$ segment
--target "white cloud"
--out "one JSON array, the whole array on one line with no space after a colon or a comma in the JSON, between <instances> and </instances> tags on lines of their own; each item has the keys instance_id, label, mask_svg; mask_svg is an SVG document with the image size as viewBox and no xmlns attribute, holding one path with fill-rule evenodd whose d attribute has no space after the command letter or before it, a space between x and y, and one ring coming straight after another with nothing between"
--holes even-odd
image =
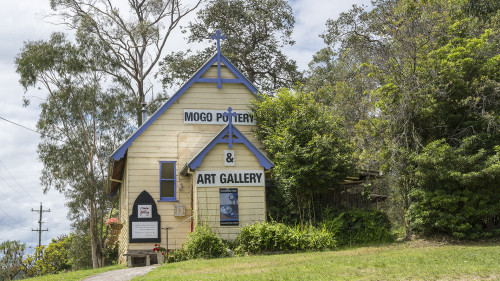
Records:
<instances>
[{"instance_id":1,"label":"white cloud","mask_svg":"<svg viewBox=\"0 0 500 281\"><path fill-rule=\"evenodd\" d=\"M318 51L325 46L323 40L318 36L326 31L326 21L329 19L335 19L342 12L348 11L354 4L359 5L363 4L367 6L370 4L370 0L350 0L346 1L332 0L297 0L290 1L296 21L293 38L296 42L294 46L286 48L286 51L289 56L296 60L300 70L306 70L308 63L312 60L312 56Z\"/></svg>"},{"instance_id":2,"label":"white cloud","mask_svg":"<svg viewBox=\"0 0 500 281\"><path fill-rule=\"evenodd\" d=\"M70 222L66 219L67 209L64 205L64 196L55 191L50 191L44 195L39 180L42 164L38 161L36 149L39 139L36 134L0 119L0 160L7 166L7 170L0 164L0 205L0 240L20 240L34 247L38 242L38 234L30 230L38 228L38 214L30 209L38 209L41 201L45 209L50 207L51 213L44 213L44 221L43 228L48 228L49 232L42 232L43 243L47 244L51 239L70 231ZM24 90L18 83L19 78L14 68L14 57L22 50L23 42L48 39L51 32L64 30L63 26L50 24L44 21L43 15L50 12L49 0L22 0L20 1L5 1L0 10L0 67L0 93L1 97L0 116L34 129L37 121L40 109L36 104L36 99L33 99L34 104L26 108L22 107L22 98ZM290 2L297 20L293 37L298 43L284 51L291 57L297 61L301 70L305 70L314 53L323 47L323 41L317 36L325 31L325 23L328 18L335 18L341 11L346 11L354 4L368 4L368 0L335 1L331 0L298 0ZM184 50L192 46L188 46L178 28L169 40L166 52ZM43 91L30 90L29 95L44 96ZM187 22L195 16L194 12L180 24L186 26ZM209 40L205 44L212 44Z\"/></svg>"}]
</instances>

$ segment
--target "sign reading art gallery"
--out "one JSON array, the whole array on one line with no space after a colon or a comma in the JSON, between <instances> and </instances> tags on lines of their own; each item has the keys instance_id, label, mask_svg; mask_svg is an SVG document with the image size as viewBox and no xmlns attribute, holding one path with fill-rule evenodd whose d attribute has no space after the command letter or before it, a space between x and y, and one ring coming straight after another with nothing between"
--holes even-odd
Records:
<instances>
[{"instance_id":1,"label":"sign reading art gallery","mask_svg":"<svg viewBox=\"0 0 500 281\"><path fill-rule=\"evenodd\" d=\"M214 110L192 109L184 109L184 124L203 124L220 125L224 125L228 123L228 115L224 116L224 112L227 110ZM235 115L232 118L232 124L239 125L256 125L256 121L254 116L251 112L245 111L237 111Z\"/></svg>"},{"instance_id":2,"label":"sign reading art gallery","mask_svg":"<svg viewBox=\"0 0 500 281\"><path fill-rule=\"evenodd\" d=\"M264 186L265 180L264 171L260 170L231 170L227 171L196 171L196 185L199 187L210 187L233 186Z\"/></svg>"}]
</instances>

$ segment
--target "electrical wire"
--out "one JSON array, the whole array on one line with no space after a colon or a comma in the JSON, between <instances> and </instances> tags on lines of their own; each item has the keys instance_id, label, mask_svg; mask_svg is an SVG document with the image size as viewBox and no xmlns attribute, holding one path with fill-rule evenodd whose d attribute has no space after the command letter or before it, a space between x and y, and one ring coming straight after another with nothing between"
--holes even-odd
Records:
<instances>
[{"instance_id":1,"label":"electrical wire","mask_svg":"<svg viewBox=\"0 0 500 281\"><path fill-rule=\"evenodd\" d=\"M28 226L24 226L23 228L14 226L11 225L3 222L0 222L0 225L6 227L8 227L10 229L25 230L29 230L31 228Z\"/></svg>"},{"instance_id":2,"label":"electrical wire","mask_svg":"<svg viewBox=\"0 0 500 281\"><path fill-rule=\"evenodd\" d=\"M34 201L37 202L39 202L31 196L23 187L16 179L9 170L2 160L0 160L0 164L2 164L2 165L8 173L13 180L14 180L24 193Z\"/></svg>"},{"instance_id":3,"label":"electrical wire","mask_svg":"<svg viewBox=\"0 0 500 281\"><path fill-rule=\"evenodd\" d=\"M15 122L7 119L1 116L0 115L0 119L25 129L38 134L39 135L41 135L41 133L35 130L22 125ZM64 141L58 138L50 136L46 136L48 137L58 141L64 142Z\"/></svg>"},{"instance_id":4,"label":"electrical wire","mask_svg":"<svg viewBox=\"0 0 500 281\"><path fill-rule=\"evenodd\" d=\"M19 124L15 122L9 120L0 116L0 120L1 119L5 121L13 124L20 127L33 132L39 134L41 134L37 131L32 129Z\"/></svg>"},{"instance_id":5,"label":"electrical wire","mask_svg":"<svg viewBox=\"0 0 500 281\"><path fill-rule=\"evenodd\" d=\"M4 210L0 209L0 211L6 215L8 217L19 225L24 225L16 219L11 216L6 212Z\"/></svg>"},{"instance_id":6,"label":"electrical wire","mask_svg":"<svg viewBox=\"0 0 500 281\"><path fill-rule=\"evenodd\" d=\"M20 191L18 190L17 190L8 183L5 178L3 178L0 174L0 179L4 181L8 187L9 186L11 189L11 190L17 193ZM23 192L33 200L36 202L39 202L36 200L28 193L23 189L22 190Z\"/></svg>"}]
</instances>

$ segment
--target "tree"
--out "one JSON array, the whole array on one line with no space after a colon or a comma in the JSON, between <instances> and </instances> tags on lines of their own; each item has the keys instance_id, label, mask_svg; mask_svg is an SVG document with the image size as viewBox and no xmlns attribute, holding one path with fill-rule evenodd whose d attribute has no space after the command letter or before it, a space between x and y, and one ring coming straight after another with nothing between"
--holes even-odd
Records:
<instances>
[{"instance_id":1,"label":"tree","mask_svg":"<svg viewBox=\"0 0 500 281\"><path fill-rule=\"evenodd\" d=\"M281 50L284 46L292 46L294 42L291 37L295 21L289 4L283 0L210 0L206 7L197 13L197 20L189 24L188 29L190 33L189 42L201 42L207 39L218 29L226 36L226 40L221 46L221 50L228 59L253 83L265 93L270 93L282 87L291 87L303 77L297 70L296 62L288 58ZM190 50L183 52L172 53L166 56L162 62L161 73L163 77L163 85L168 88L173 84L179 85L183 83L208 59L214 54L216 49L214 45L192 55Z\"/></svg>"},{"instance_id":2,"label":"tree","mask_svg":"<svg viewBox=\"0 0 500 281\"><path fill-rule=\"evenodd\" d=\"M71 265L68 258L68 250L72 242L70 236L61 236L56 239L52 239L51 243L47 246L36 247L36 251L32 255L28 255L26 259L23 262L25 269L25 277L31 277L52 274L65 270L71 269Z\"/></svg>"},{"instance_id":3,"label":"tree","mask_svg":"<svg viewBox=\"0 0 500 281\"><path fill-rule=\"evenodd\" d=\"M414 231L420 234L428 236L437 235L447 235L462 239L476 239L500 235L500 229L498 221L500 212L500 196L498 189L500 182L500 146L485 149L483 140L476 136L463 139L461 146L455 147L447 144L445 140L440 140L430 143L416 159L416 176L418 189L412 194L415 198L410 210L410 214Z\"/></svg>"},{"instance_id":4,"label":"tree","mask_svg":"<svg viewBox=\"0 0 500 281\"><path fill-rule=\"evenodd\" d=\"M92 41L87 41L88 37L77 37L77 44L70 43L63 34L54 33L49 41L28 42L16 59L17 71L21 75L20 83L26 89L40 85L49 93L41 106L41 112L37 127L41 135L41 142L38 146L38 154L43 166L41 181L45 193L52 187L66 196L69 212L68 217L75 222L87 219L91 243L93 268L104 266L105 249L104 242L107 230L104 226L104 217L112 206L107 193L107 165L110 153L124 140L126 135L131 133L132 128L127 126L129 113L127 109L129 95L115 88L103 88L106 82L104 75L98 71L96 66L102 63L101 54L105 55L106 51Z\"/></svg>"},{"instance_id":5,"label":"tree","mask_svg":"<svg viewBox=\"0 0 500 281\"><path fill-rule=\"evenodd\" d=\"M167 40L173 30L179 23L182 18L197 8L202 0L197 0L192 7L183 6L178 0L127 0L127 13L122 13L124 7L107 0L51 0L51 6L66 25L73 29L86 34L94 38L96 42L108 51L106 58L108 67L97 69L112 76L120 83L126 87L130 94L136 101L135 105L138 125L142 124L141 108L145 100L146 94L153 90L147 84L147 79L154 70L167 44Z\"/></svg>"},{"instance_id":6,"label":"tree","mask_svg":"<svg viewBox=\"0 0 500 281\"><path fill-rule=\"evenodd\" d=\"M72 242L70 247L68 250L68 256L71 261L72 269L75 270L92 268L92 249L87 245L91 245L90 233L88 226L89 222L87 218L87 220L81 220L75 223L74 223L71 234Z\"/></svg>"},{"instance_id":7,"label":"tree","mask_svg":"<svg viewBox=\"0 0 500 281\"><path fill-rule=\"evenodd\" d=\"M251 106L257 121L256 137L261 141L268 155L275 165L272 171L272 176L275 180L281 192L292 199L293 209L297 210L301 222L312 221L315 215L314 202L315 196L337 185L347 176L353 167L353 149L351 141L344 131L342 119L332 114L328 107L315 101L315 93L311 93L286 89L280 89L274 97L264 96L254 102Z\"/></svg>"},{"instance_id":8,"label":"tree","mask_svg":"<svg viewBox=\"0 0 500 281\"><path fill-rule=\"evenodd\" d=\"M499 98L498 57L499 39L498 24L499 12L487 1L410 1L374 1L374 8L368 11L358 6L334 20L327 21L328 31L323 36L332 51L337 46L338 57L330 57L332 68L343 66L355 73L359 69L366 69L370 82L367 94L373 107L364 119L360 119L355 127L364 129L365 134L379 135L382 142L380 149L384 158L387 171L396 178L394 190L404 211L407 230L412 226L411 220L420 216L409 216L408 211L416 200L425 200L421 193L428 189L423 182L419 166L421 154L431 148L437 140L442 140L453 149L458 149L471 137L482 140L482 148L493 158L494 145L498 142ZM426 212L432 212L431 207L440 208L434 200L432 204L424 204L425 208L414 208ZM488 7L488 15L475 16L481 7ZM479 153L470 151L459 157L467 157ZM484 167L477 164L474 169L479 174ZM456 172L470 173L462 165ZM481 188L489 191L493 186L485 183ZM332 73L327 69L318 68L323 71L315 73ZM459 189L469 188L463 184Z\"/></svg>"},{"instance_id":9,"label":"tree","mask_svg":"<svg viewBox=\"0 0 500 281\"><path fill-rule=\"evenodd\" d=\"M26 246L25 244L18 241L14 241L8 240L0 243L0 255L1 253L0 262L0 277L10 280L20 273L22 269L22 260Z\"/></svg>"}]
</instances>

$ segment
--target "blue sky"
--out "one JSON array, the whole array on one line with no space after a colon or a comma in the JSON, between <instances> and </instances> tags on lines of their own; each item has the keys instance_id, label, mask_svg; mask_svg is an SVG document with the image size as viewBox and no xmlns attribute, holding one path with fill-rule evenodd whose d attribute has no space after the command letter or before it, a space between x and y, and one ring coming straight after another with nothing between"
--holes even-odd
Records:
<instances>
[{"instance_id":1,"label":"blue sky","mask_svg":"<svg viewBox=\"0 0 500 281\"><path fill-rule=\"evenodd\" d=\"M70 232L70 222L66 219L67 211L64 196L54 191L43 194L39 179L42 167L38 159L36 150L39 139L38 134L0 119L0 242L6 240L20 240L33 247L38 243L38 234L30 230L38 228L38 213L30 211L38 208L42 201L44 208L52 211L43 214L43 230L48 227L49 231L42 234L42 244L47 244L51 239ZM31 89L27 94L34 97L29 107L22 107L23 88L18 83L19 77L15 71L14 60L23 47L23 42L47 39L53 31L64 31L63 26L51 24L44 19L44 15L50 12L49 0L18 0L4 2L0 11L0 93L1 97L0 118L4 118L26 127L35 129L40 111L38 100L46 95L43 90ZM313 54L324 46L323 41L317 36L325 31L325 23L327 19L337 17L340 12L346 11L354 4L370 5L368 0L296 0L290 1L296 20L293 37L297 44L285 49L286 53L298 63L300 70L306 70ZM167 52L187 49L185 42L178 29L168 41ZM181 25L185 25L194 15L189 18L185 18ZM151 83L157 84L156 80Z\"/></svg>"}]
</instances>

